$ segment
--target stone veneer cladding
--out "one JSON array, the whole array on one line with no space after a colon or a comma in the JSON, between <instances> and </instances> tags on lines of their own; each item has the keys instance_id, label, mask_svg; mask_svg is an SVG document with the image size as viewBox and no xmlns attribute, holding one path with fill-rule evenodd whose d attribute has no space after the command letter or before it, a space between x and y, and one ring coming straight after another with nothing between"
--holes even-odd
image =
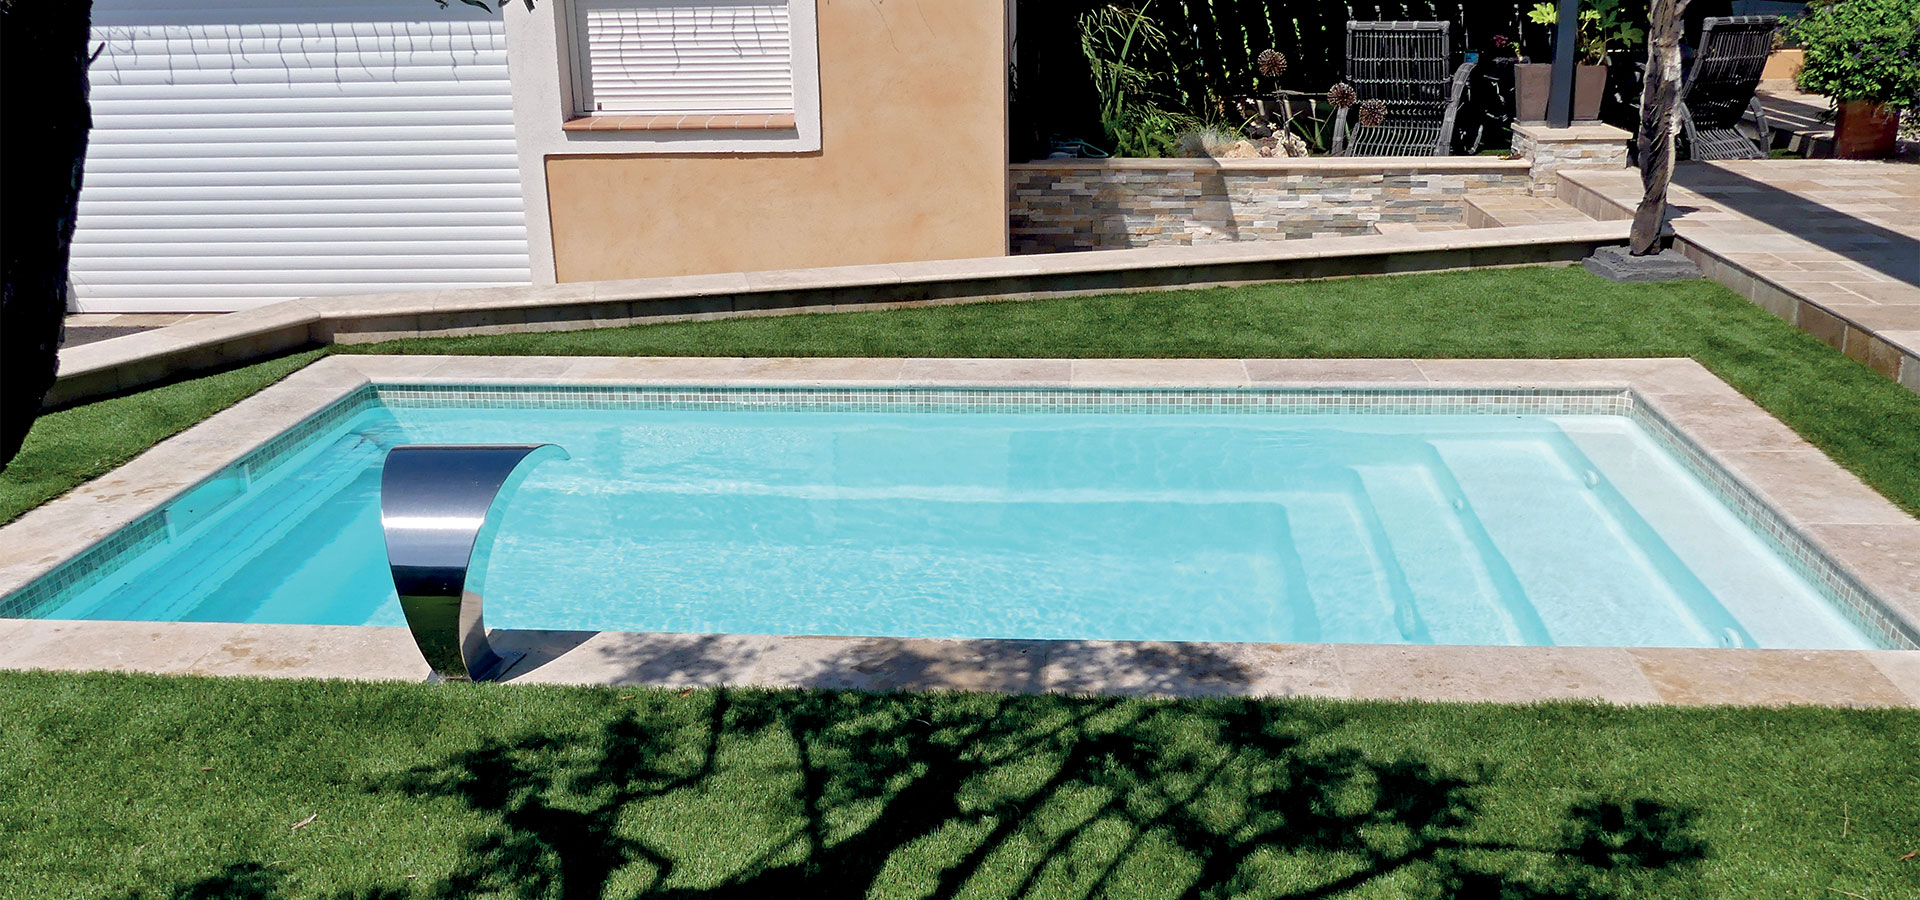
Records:
<instances>
[{"instance_id":1,"label":"stone veneer cladding","mask_svg":"<svg viewBox=\"0 0 1920 900\"><path fill-rule=\"evenodd\" d=\"M1467 193L1526 195L1532 189L1527 168L1515 162L1490 158L1428 160L1394 159L1228 160L1056 160L1010 166L1010 237L1012 253L1024 254L1372 234L1377 223L1463 223Z\"/></svg>"},{"instance_id":2,"label":"stone veneer cladding","mask_svg":"<svg viewBox=\"0 0 1920 900\"><path fill-rule=\"evenodd\" d=\"M1512 133L1512 153L1529 161L1533 194L1537 196L1557 196L1558 170L1575 168L1621 169L1629 167L1628 141L1632 136L1624 130L1601 124L1578 125L1558 129L1539 124L1515 124Z\"/></svg>"}]
</instances>

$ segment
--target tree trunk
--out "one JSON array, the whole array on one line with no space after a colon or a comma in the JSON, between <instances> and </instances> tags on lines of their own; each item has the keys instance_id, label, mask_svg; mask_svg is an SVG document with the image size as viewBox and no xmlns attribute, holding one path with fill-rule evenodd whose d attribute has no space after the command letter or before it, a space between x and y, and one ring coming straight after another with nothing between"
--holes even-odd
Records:
<instances>
[{"instance_id":1,"label":"tree trunk","mask_svg":"<svg viewBox=\"0 0 1920 900\"><path fill-rule=\"evenodd\" d=\"M1681 86L1681 62L1679 46L1687 0L1652 0L1649 13L1648 58L1641 108L1638 142L1644 196L1634 215L1630 236L1630 251L1634 256L1659 253L1666 210L1666 199L1675 159L1674 142L1679 123L1679 93Z\"/></svg>"},{"instance_id":2,"label":"tree trunk","mask_svg":"<svg viewBox=\"0 0 1920 900\"><path fill-rule=\"evenodd\" d=\"M14 459L54 380L67 294L69 256L91 116L88 100L88 34L91 0L0 0L0 90L4 91L6 134L0 192L5 199L4 233L0 240L0 470Z\"/></svg>"}]
</instances>

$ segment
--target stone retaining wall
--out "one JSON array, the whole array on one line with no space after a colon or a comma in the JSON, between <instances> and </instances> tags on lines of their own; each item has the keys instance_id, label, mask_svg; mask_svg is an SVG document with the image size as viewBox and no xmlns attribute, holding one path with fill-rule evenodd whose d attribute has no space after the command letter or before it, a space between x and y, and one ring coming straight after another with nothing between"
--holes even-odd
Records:
<instances>
[{"instance_id":1,"label":"stone retaining wall","mask_svg":"<svg viewBox=\"0 0 1920 900\"><path fill-rule=\"evenodd\" d=\"M1010 166L1010 241L1013 254L1022 254L1370 234L1378 223L1462 223L1467 193L1528 195L1530 187L1528 162L1487 157L1454 158L1296 159L1052 160Z\"/></svg>"}]
</instances>

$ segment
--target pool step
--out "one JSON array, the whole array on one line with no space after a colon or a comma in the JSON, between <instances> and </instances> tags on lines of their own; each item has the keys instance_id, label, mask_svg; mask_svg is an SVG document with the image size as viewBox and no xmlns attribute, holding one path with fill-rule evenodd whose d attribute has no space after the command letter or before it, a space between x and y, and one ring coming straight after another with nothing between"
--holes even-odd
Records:
<instances>
[{"instance_id":1,"label":"pool step","mask_svg":"<svg viewBox=\"0 0 1920 900\"><path fill-rule=\"evenodd\" d=\"M1468 196L1465 201L1465 224L1472 228L1516 227L1576 223L1591 221L1588 216L1569 204L1551 197L1538 197L1523 195Z\"/></svg>"},{"instance_id":2,"label":"pool step","mask_svg":"<svg viewBox=\"0 0 1920 900\"><path fill-rule=\"evenodd\" d=\"M1376 233L1385 235L1400 234L1411 234L1435 232L1462 231L1467 230L1471 227L1463 222L1378 222L1374 225Z\"/></svg>"},{"instance_id":3,"label":"pool step","mask_svg":"<svg viewBox=\"0 0 1920 900\"><path fill-rule=\"evenodd\" d=\"M1364 466L1355 468L1380 516L1385 535L1399 558L1419 560L1419 565L1405 567L1405 577L1416 607L1423 611L1431 642L1445 644L1497 643L1544 644L1550 637L1518 582L1508 561L1489 537L1455 481L1429 447L1432 462L1424 465Z\"/></svg>"},{"instance_id":4,"label":"pool step","mask_svg":"<svg viewBox=\"0 0 1920 900\"><path fill-rule=\"evenodd\" d=\"M1436 449L1458 479L1467 502L1478 510L1492 540L1514 564L1514 574L1539 611L1554 644L1631 646L1643 643L1647 634L1691 635L1698 646L1714 646L1719 636L1697 632L1697 623L1683 613L1685 603L1642 554L1642 543L1622 530L1625 525L1610 516L1592 489L1599 474L1578 470L1552 449L1534 441L1489 442L1484 440L1460 443L1435 440Z\"/></svg>"}]
</instances>

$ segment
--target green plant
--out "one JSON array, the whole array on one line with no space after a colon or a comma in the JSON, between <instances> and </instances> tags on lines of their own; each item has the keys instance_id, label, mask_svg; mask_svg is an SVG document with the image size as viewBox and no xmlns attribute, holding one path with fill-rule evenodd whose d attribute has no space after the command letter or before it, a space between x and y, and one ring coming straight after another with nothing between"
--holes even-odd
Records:
<instances>
[{"instance_id":1,"label":"green plant","mask_svg":"<svg viewBox=\"0 0 1920 900\"><path fill-rule=\"evenodd\" d=\"M1177 142L1177 151L1181 157L1223 157L1245 138L1235 131L1219 125L1209 125L1187 132L1180 136Z\"/></svg>"},{"instance_id":2,"label":"green plant","mask_svg":"<svg viewBox=\"0 0 1920 900\"><path fill-rule=\"evenodd\" d=\"M1608 50L1632 47L1644 40L1644 31L1624 15L1623 0L1589 0L1579 14L1577 46L1582 63L1595 65L1604 64ZM1539 2L1529 9L1527 15L1530 21L1543 26L1553 26L1558 24L1558 5L1553 2Z\"/></svg>"},{"instance_id":3,"label":"green plant","mask_svg":"<svg viewBox=\"0 0 1920 900\"><path fill-rule=\"evenodd\" d=\"M1857 100L1883 103L1896 108L1912 108L1920 97L1920 5L1910 0L1847 0L1812 9L1787 27L1791 38L1804 47L1804 63L1796 79L1802 91L1826 95L1837 101Z\"/></svg>"},{"instance_id":4,"label":"green plant","mask_svg":"<svg viewBox=\"0 0 1920 900\"><path fill-rule=\"evenodd\" d=\"M1204 125L1197 117L1161 108L1156 101L1156 76L1136 64L1137 53L1166 47L1166 34L1147 14L1151 0L1137 8L1111 3L1080 16L1081 48L1089 64L1100 101L1100 120L1107 139L1115 146L1115 156L1150 157L1167 156L1177 152L1180 135Z\"/></svg>"}]
</instances>

